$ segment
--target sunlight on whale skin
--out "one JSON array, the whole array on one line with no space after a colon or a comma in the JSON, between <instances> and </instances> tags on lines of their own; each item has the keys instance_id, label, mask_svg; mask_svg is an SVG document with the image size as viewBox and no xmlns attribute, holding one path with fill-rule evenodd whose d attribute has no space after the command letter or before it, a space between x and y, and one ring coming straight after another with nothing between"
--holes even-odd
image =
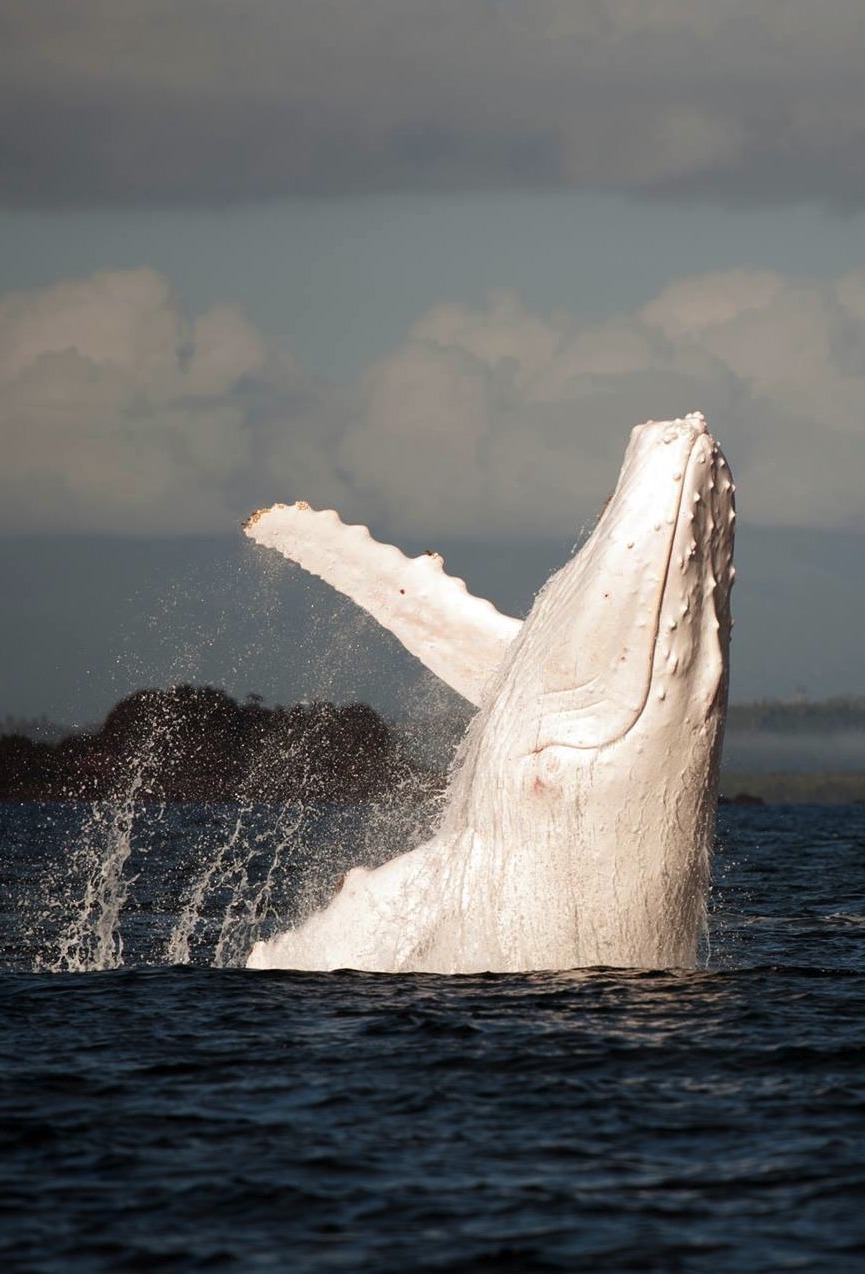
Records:
<instances>
[{"instance_id":1,"label":"sunlight on whale skin","mask_svg":"<svg viewBox=\"0 0 865 1274\"><path fill-rule=\"evenodd\" d=\"M676 421L647 423L634 429L615 491L584 547L542 588L525 623L503 616L444 574L436 555L413 559L373 540L365 528L344 526L334 513L281 504L252 516L245 531L340 588L382 622L434 671L480 706L457 755L438 829L430 841L374 870L353 869L330 904L294 929L254 944L246 967L459 973L560 969L601 965L652 968L694 965L704 924L727 692L734 520L733 484L725 459L698 412Z\"/></svg>"}]
</instances>

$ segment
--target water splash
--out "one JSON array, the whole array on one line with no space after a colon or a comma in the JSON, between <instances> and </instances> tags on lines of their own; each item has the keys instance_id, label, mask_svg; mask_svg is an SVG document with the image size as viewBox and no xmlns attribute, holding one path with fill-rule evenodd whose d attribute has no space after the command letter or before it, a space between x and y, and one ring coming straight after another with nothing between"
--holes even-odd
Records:
<instances>
[{"instance_id":1,"label":"water splash","mask_svg":"<svg viewBox=\"0 0 865 1274\"><path fill-rule=\"evenodd\" d=\"M299 806L276 807L265 814L266 827L255 816L257 807L248 804L237 811L233 826L215 854L195 878L166 948L166 959L171 964L187 964L193 959L194 939L213 897L226 899L213 954L213 963L219 967L242 963L251 944L267 924L278 920L291 853L301 843L308 811ZM264 865L256 880L255 866L264 859Z\"/></svg>"},{"instance_id":2,"label":"water splash","mask_svg":"<svg viewBox=\"0 0 865 1274\"><path fill-rule=\"evenodd\" d=\"M341 875L359 862L376 864L424 837L410 830L419 816L420 794L405 789L365 807L361 818L356 809L290 804L263 806L250 798L235 805L181 806L164 801L159 775L180 743L179 723L168 713L151 722L134 750L117 768L112 799L57 805L55 816L69 847L63 858L44 868L42 905L21 918L21 932L37 969L54 972L84 972L113 969L127 963L189 963L242 964L254 941L327 901ZM355 665L367 673L374 621L321 586L303 639L297 642L293 663L302 670L307 695L322 700L344 697ZM173 652L172 682L196 683L224 636L225 616L213 623L213 580L192 580L168 589L150 623L150 639ZM284 570L263 570L259 555L251 550L235 579L225 578L221 602L226 612L242 605L256 615L255 647L273 649L286 628ZM153 677L133 649L116 675L126 684L152 685ZM241 646L232 647L233 665L224 668L227 680L242 675L251 653ZM207 623L190 624L190 606L208 615ZM256 774L238 790L257 791ZM244 593L251 582L257 587L254 599Z\"/></svg>"},{"instance_id":3,"label":"water splash","mask_svg":"<svg viewBox=\"0 0 865 1274\"><path fill-rule=\"evenodd\" d=\"M132 851L136 793L140 785L140 778L132 787L126 799L119 805L103 802L93 803L83 822L78 843L70 858L69 875L72 881L83 881L83 891L76 911L61 928L54 954L37 954L36 968L52 972L81 972L117 968L123 963L123 939L119 926L119 919L134 879L125 875L125 867ZM60 883L64 898L68 896L70 882L65 876ZM58 911L57 901L49 904L49 910Z\"/></svg>"}]
</instances>

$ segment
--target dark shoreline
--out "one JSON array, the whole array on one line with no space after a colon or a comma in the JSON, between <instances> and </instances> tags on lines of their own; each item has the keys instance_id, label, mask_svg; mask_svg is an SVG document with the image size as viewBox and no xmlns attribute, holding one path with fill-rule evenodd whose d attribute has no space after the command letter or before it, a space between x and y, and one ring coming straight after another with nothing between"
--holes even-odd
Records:
<instances>
[{"instance_id":1,"label":"dark shoreline","mask_svg":"<svg viewBox=\"0 0 865 1274\"><path fill-rule=\"evenodd\" d=\"M402 790L422 799L441 787L441 774L416 759L394 729L368 705L316 702L268 708L254 695L239 704L221 689L183 685L164 690L141 690L118 702L97 730L67 735L56 742L36 741L21 734L0 736L0 801L147 801L153 803L352 803L375 800Z\"/></svg>"},{"instance_id":2,"label":"dark shoreline","mask_svg":"<svg viewBox=\"0 0 865 1274\"><path fill-rule=\"evenodd\" d=\"M118 702L100 725L86 731L49 734L47 723L14 723L18 728L0 736L0 802L140 801L149 803L272 804L301 803L352 804L401 796L415 802L431 799L444 789L450 756L469 719L458 715L437 724L438 748L422 760L408 732L389 723L367 704L318 701L269 708L254 694L240 704L219 688L180 684L166 689L141 689ZM750 767L746 765L722 770L720 804L865 804L865 770L849 769ZM770 702L731 706L727 723L731 742L737 731L750 730L760 737L793 739L815 729L865 734L865 701L853 698L816 704Z\"/></svg>"}]
</instances>

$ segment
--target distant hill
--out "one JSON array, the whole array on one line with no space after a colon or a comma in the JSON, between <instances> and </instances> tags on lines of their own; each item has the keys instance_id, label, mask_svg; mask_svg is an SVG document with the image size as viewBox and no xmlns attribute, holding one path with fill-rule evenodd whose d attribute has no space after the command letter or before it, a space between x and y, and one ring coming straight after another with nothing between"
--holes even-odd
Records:
<instances>
[{"instance_id":1,"label":"distant hill","mask_svg":"<svg viewBox=\"0 0 865 1274\"><path fill-rule=\"evenodd\" d=\"M8 714L4 717L0 717L0 737L12 735L18 735L39 742L55 743L71 732L69 728L51 721L44 715L29 718Z\"/></svg>"},{"instance_id":2,"label":"distant hill","mask_svg":"<svg viewBox=\"0 0 865 1274\"><path fill-rule=\"evenodd\" d=\"M745 798L757 798L761 803L776 804L836 804L865 803L865 773L783 772L772 771L760 772L723 771L721 778L721 794L723 800L739 803L749 803Z\"/></svg>"},{"instance_id":3,"label":"distant hill","mask_svg":"<svg viewBox=\"0 0 865 1274\"><path fill-rule=\"evenodd\" d=\"M68 735L53 743L14 733L0 737L0 800L101 799L133 798L172 801L238 801L263 802L368 800L399 788L421 795L435 788L438 778L409 753L397 734L373 709L363 704L336 705L322 701L268 709L254 695L241 705L219 688L182 685L165 690L141 690L118 702L98 729Z\"/></svg>"},{"instance_id":4,"label":"distant hill","mask_svg":"<svg viewBox=\"0 0 865 1274\"><path fill-rule=\"evenodd\" d=\"M776 733L823 733L859 730L865 731L865 697L841 697L822 701L791 701L769 700L730 705L727 720L728 730L766 731Z\"/></svg>"},{"instance_id":5,"label":"distant hill","mask_svg":"<svg viewBox=\"0 0 865 1274\"><path fill-rule=\"evenodd\" d=\"M133 793L140 799L220 801L364 800L397 790L425 797L441 789L450 759L471 715L471 709L391 725L368 705L315 702L269 708L254 694L240 704L219 688L182 685L163 690L140 690L118 702L101 725L72 733L45 719L0 718L0 800L113 799ZM865 697L845 697L820 702L771 700L730 705L722 789L725 795L750 794L768 801L865 801Z\"/></svg>"}]
</instances>

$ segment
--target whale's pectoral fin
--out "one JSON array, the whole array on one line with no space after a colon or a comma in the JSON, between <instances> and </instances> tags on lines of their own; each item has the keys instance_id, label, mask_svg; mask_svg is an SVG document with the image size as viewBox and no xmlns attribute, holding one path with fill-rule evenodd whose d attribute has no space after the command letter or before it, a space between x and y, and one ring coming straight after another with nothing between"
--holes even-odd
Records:
<instances>
[{"instance_id":1,"label":"whale's pectoral fin","mask_svg":"<svg viewBox=\"0 0 865 1274\"><path fill-rule=\"evenodd\" d=\"M246 535L258 543L273 548L352 599L401 641L403 645L430 670L468 700L479 705L483 689L521 627L521 621L500 613L489 601L470 595L463 581L445 574L440 555L430 553L410 559L395 547L374 540L365 526L344 524L334 510L316 511L303 502L292 505L278 504L253 514L244 526Z\"/></svg>"}]
</instances>

